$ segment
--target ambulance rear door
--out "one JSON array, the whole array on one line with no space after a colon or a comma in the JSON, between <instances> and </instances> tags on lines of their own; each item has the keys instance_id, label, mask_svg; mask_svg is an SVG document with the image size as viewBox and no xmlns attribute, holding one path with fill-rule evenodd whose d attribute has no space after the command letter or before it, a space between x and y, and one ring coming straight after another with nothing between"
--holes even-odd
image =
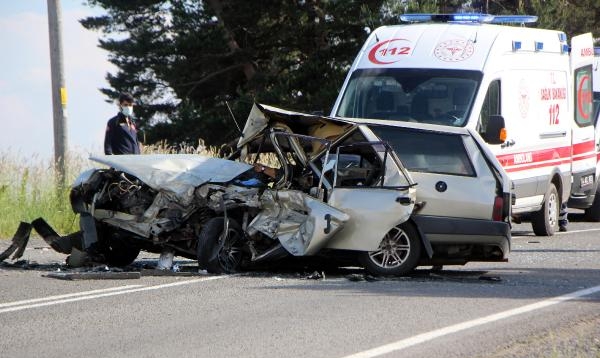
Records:
<instances>
[{"instance_id":1,"label":"ambulance rear door","mask_svg":"<svg viewBox=\"0 0 600 358\"><path fill-rule=\"evenodd\" d=\"M573 178L569 206L577 208L586 208L590 206L595 192L596 168L596 152L593 122L593 70L594 56L593 39L591 33L587 33L572 38L570 59L571 63L573 96L574 119L572 123L572 172Z\"/></svg>"}]
</instances>

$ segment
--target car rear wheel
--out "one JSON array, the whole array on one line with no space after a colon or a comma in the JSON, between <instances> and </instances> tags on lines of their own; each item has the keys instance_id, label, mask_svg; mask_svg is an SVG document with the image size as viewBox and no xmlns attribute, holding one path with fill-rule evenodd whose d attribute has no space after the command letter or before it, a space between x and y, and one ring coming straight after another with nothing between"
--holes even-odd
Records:
<instances>
[{"instance_id":1,"label":"car rear wheel","mask_svg":"<svg viewBox=\"0 0 600 358\"><path fill-rule=\"evenodd\" d=\"M393 228L384 236L377 250L368 252L362 252L359 257L360 261L370 273L377 275L403 275L413 270L417 265L421 252L421 242L417 231L413 224L406 222Z\"/></svg>"},{"instance_id":2,"label":"car rear wheel","mask_svg":"<svg viewBox=\"0 0 600 358\"><path fill-rule=\"evenodd\" d=\"M532 226L534 233L538 236L551 236L558 230L558 222L560 207L560 198L557 190L554 184L550 184L550 185L545 196L544 202L541 209L531 214L531 220Z\"/></svg>"},{"instance_id":3,"label":"car rear wheel","mask_svg":"<svg viewBox=\"0 0 600 358\"><path fill-rule=\"evenodd\" d=\"M222 217L213 218L206 222L198 237L197 257L200 269L204 269L211 273L232 273L238 270L242 259L243 253L244 237L241 228L234 219L228 219L227 229L225 232L225 219Z\"/></svg>"}]
</instances>

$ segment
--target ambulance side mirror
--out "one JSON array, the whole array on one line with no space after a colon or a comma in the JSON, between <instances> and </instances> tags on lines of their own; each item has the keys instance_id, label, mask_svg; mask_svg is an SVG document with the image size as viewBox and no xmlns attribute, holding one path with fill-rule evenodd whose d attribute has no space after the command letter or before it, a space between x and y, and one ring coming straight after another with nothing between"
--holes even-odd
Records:
<instances>
[{"instance_id":1,"label":"ambulance side mirror","mask_svg":"<svg viewBox=\"0 0 600 358\"><path fill-rule=\"evenodd\" d=\"M491 115L487 124L485 133L483 133L483 139L489 144L503 144L506 140L506 135L505 122L504 118L500 115Z\"/></svg>"}]
</instances>

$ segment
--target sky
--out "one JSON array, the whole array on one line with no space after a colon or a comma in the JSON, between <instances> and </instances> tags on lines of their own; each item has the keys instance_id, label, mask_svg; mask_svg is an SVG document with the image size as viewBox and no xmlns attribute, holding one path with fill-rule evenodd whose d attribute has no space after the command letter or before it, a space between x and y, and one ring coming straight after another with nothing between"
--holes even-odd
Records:
<instances>
[{"instance_id":1,"label":"sky","mask_svg":"<svg viewBox=\"0 0 600 358\"><path fill-rule=\"evenodd\" d=\"M0 63L0 156L9 154L25 157L53 158L53 120L47 6L47 0L23 0L19 1L0 1L0 43L2 47ZM115 103L106 103L106 98L98 89L109 87L105 77L108 72L115 73L117 68L108 62L108 53L98 47L99 33L86 29L77 21L88 16L102 14L101 9L95 9L83 4L83 0L61 0L63 60L63 69L68 101L66 105L68 150L81 154L102 152L105 126L108 119L119 111Z\"/></svg>"}]
</instances>

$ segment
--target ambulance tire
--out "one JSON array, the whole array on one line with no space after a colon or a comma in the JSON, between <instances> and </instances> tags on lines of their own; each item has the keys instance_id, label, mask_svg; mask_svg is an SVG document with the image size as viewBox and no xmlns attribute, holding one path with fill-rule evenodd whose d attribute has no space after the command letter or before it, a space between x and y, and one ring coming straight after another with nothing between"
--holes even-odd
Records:
<instances>
[{"instance_id":1,"label":"ambulance tire","mask_svg":"<svg viewBox=\"0 0 600 358\"><path fill-rule=\"evenodd\" d=\"M552 236L558 229L558 223L560 207L560 197L554 184L551 183L546 193L543 204L541 209L531 214L531 222L534 233L538 236Z\"/></svg>"},{"instance_id":2,"label":"ambulance tire","mask_svg":"<svg viewBox=\"0 0 600 358\"><path fill-rule=\"evenodd\" d=\"M594 200L591 206L585 210L585 220L589 222L600 222L600 185L599 185L596 191L595 199Z\"/></svg>"}]
</instances>

